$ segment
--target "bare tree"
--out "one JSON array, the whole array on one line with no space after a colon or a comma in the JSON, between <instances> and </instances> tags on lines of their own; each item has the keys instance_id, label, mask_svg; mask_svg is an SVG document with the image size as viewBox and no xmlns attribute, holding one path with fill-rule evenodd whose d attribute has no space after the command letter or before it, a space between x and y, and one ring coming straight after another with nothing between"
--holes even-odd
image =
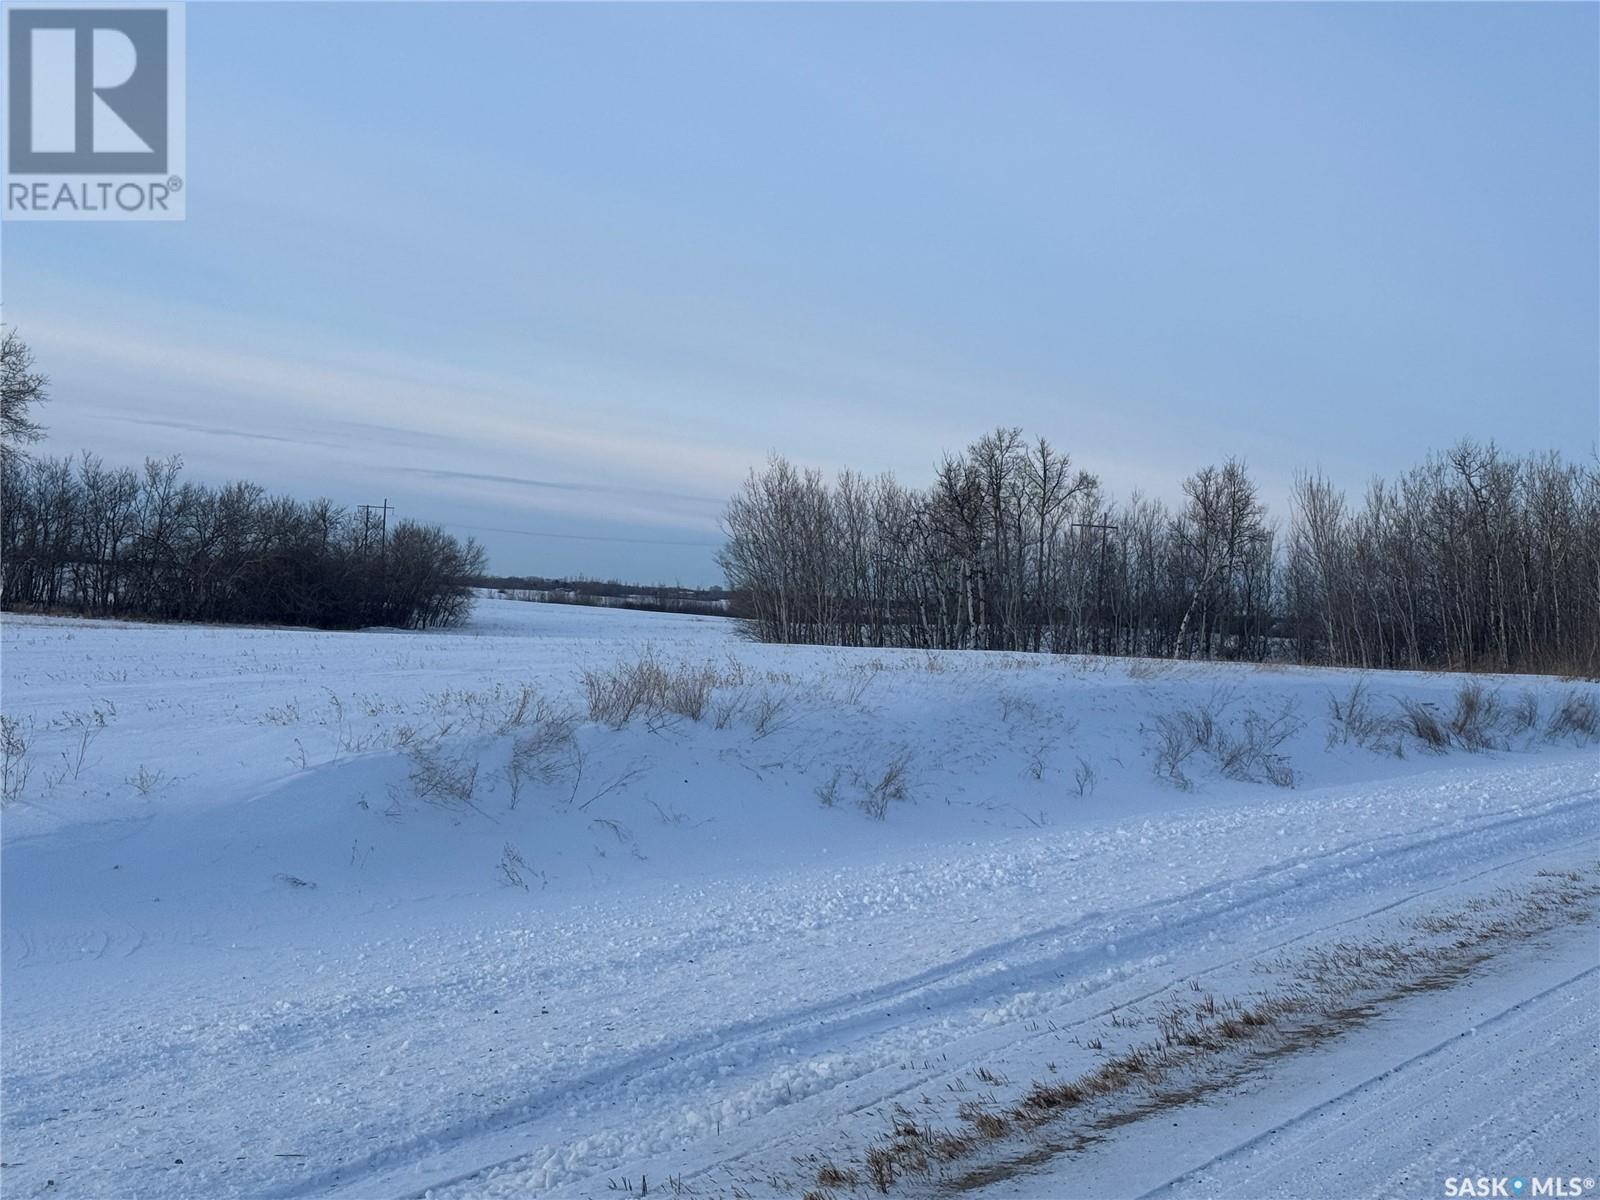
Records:
<instances>
[{"instance_id":1,"label":"bare tree","mask_svg":"<svg viewBox=\"0 0 1600 1200\"><path fill-rule=\"evenodd\" d=\"M25 455L23 447L41 440L45 431L32 414L36 406L48 400L48 378L36 369L32 353L13 327L4 327L0 340L0 469L12 470Z\"/></svg>"},{"instance_id":2,"label":"bare tree","mask_svg":"<svg viewBox=\"0 0 1600 1200\"><path fill-rule=\"evenodd\" d=\"M1373 480L1357 505L1320 474L1295 477L1286 538L1280 539L1242 462L1198 470L1184 484L1185 503L1177 512L1137 494L1119 505L1044 440L1024 444L1019 431L1001 428L940 461L926 490L846 473L833 485L776 457L729 504L722 564L753 636L768 640L940 648L1001 648L1203 657L1283 658L1371 667L1479 666L1594 672L1600 665L1600 481L1594 468L1568 464L1554 454L1513 461L1490 447L1464 443L1393 481Z\"/></svg>"},{"instance_id":3,"label":"bare tree","mask_svg":"<svg viewBox=\"0 0 1600 1200\"><path fill-rule=\"evenodd\" d=\"M1189 628L1198 608L1201 612L1203 653L1210 658L1220 610L1230 595L1248 553L1266 541L1265 510L1241 462L1229 458L1220 471L1210 466L1191 476L1182 484L1188 501L1177 525L1179 543L1192 559L1190 597L1179 626L1171 654L1175 658L1188 651Z\"/></svg>"},{"instance_id":4,"label":"bare tree","mask_svg":"<svg viewBox=\"0 0 1600 1200\"><path fill-rule=\"evenodd\" d=\"M161 619L300 624L336 628L380 624L421 627L457 624L471 608L471 581L485 570L483 550L471 539L460 541L436 527L400 521L382 550L362 538L358 520L325 499L306 504L288 497L270 497L257 485L237 482L218 489L178 481L182 464L175 458L146 462L143 472L109 466L88 453L76 459L20 458L0 478L0 579L6 607L68 609L90 615L138 615Z\"/></svg>"}]
</instances>

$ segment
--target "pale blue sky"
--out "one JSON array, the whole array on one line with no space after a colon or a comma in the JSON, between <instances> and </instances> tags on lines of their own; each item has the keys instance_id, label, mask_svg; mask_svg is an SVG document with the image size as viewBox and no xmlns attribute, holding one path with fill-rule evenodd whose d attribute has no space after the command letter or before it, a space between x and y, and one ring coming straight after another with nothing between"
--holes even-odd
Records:
<instances>
[{"instance_id":1,"label":"pale blue sky","mask_svg":"<svg viewBox=\"0 0 1600 1200\"><path fill-rule=\"evenodd\" d=\"M604 6L193 3L188 10L188 221L181 224L14 224L4 230L5 308L55 380L49 451L93 447L115 462L180 451L197 478L248 477L294 493L376 502L480 536L498 570L713 582L717 510L749 466L776 448L809 465L890 470L921 483L940 453L1001 422L1048 435L1116 490L1175 495L1183 473L1240 452L1276 500L1296 467L1320 465L1353 489L1463 435L1587 455L1595 440L1599 383L1600 9L1595 4Z\"/></svg>"}]
</instances>

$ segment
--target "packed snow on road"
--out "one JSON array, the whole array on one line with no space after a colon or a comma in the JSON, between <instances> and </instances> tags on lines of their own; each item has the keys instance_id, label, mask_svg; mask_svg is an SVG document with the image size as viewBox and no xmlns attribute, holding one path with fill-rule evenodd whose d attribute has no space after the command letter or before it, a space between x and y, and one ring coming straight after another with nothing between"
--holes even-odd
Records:
<instances>
[{"instance_id":1,"label":"packed snow on road","mask_svg":"<svg viewBox=\"0 0 1600 1200\"><path fill-rule=\"evenodd\" d=\"M14 1197L809 1196L1442 1196L1465 1180L1553 1179L1584 1191L1600 1171L1600 1021L1595 926L1599 802L1592 684L1548 678L1362 672L1080 657L769 646L740 641L731 621L483 599L468 626L448 634L237 629L8 616L4 623L4 1192Z\"/></svg>"}]
</instances>

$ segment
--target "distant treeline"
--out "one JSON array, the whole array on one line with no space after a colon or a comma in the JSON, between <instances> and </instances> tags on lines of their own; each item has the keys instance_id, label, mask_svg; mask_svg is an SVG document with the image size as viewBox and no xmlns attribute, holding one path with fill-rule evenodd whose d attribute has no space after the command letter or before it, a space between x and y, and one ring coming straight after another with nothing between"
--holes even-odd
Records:
<instances>
[{"instance_id":1,"label":"distant treeline","mask_svg":"<svg viewBox=\"0 0 1600 1200\"><path fill-rule=\"evenodd\" d=\"M1595 674L1600 671L1600 472L1550 453L1519 458L1467 441L1390 481L1374 480L1354 504L1320 473L1297 476L1286 526L1270 518L1243 464L1232 460L1189 476L1178 507L1137 495L1120 503L1043 439L1025 441L1020 430L1001 428L942 461L926 489L844 471L832 482L775 456L728 505L720 562L757 639L782 642L1288 660L1362 667L1491 669Z\"/></svg>"},{"instance_id":2,"label":"distant treeline","mask_svg":"<svg viewBox=\"0 0 1600 1200\"><path fill-rule=\"evenodd\" d=\"M308 502L268 494L257 484L240 482L214 487L179 480L180 459L148 460L142 469L108 467L93 454L57 459L11 455L0 474L0 579L5 607L163 620L304 625L325 628L353 628L372 625L420 628L458 624L470 612L470 579L485 570L484 552L472 538L463 542L435 527L401 519L387 528L324 499Z\"/></svg>"},{"instance_id":3,"label":"distant treeline","mask_svg":"<svg viewBox=\"0 0 1600 1200\"><path fill-rule=\"evenodd\" d=\"M721 587L697 588L663 584L649 585L627 583L615 580L592 580L581 577L570 579L521 576L486 576L474 581L477 586L498 591L512 599L565 604L699 615L730 616L733 599L731 593Z\"/></svg>"}]
</instances>

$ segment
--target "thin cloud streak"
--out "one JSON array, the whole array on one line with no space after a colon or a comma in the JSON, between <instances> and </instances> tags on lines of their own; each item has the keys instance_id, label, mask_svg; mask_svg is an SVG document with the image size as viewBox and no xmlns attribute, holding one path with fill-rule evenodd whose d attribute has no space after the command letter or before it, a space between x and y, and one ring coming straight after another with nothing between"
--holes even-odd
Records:
<instances>
[{"instance_id":1,"label":"thin cloud streak","mask_svg":"<svg viewBox=\"0 0 1600 1200\"><path fill-rule=\"evenodd\" d=\"M365 359L355 355L333 364L285 355L269 356L190 343L175 345L171 338L113 333L42 315L29 319L29 338L50 353L92 360L118 372L137 372L183 390L212 395L219 391L274 403L280 421L284 403L296 402L302 409L291 416L314 428L325 411L357 414L365 421L387 425L398 420L454 441L497 447L502 454L519 450L563 454L596 470L638 472L641 476L670 479L741 478L751 460L746 452L586 426L572 421L565 414L582 408L578 403L557 403L513 380L491 375L464 373L427 360L404 364L411 373L398 372L394 355Z\"/></svg>"},{"instance_id":2,"label":"thin cloud streak","mask_svg":"<svg viewBox=\"0 0 1600 1200\"><path fill-rule=\"evenodd\" d=\"M443 479L452 479L502 483L548 490L629 496L644 499L663 499L708 505L720 508L726 501L720 498L619 485L557 481L479 472L469 472L429 468L406 467L398 469L403 473Z\"/></svg>"}]
</instances>

